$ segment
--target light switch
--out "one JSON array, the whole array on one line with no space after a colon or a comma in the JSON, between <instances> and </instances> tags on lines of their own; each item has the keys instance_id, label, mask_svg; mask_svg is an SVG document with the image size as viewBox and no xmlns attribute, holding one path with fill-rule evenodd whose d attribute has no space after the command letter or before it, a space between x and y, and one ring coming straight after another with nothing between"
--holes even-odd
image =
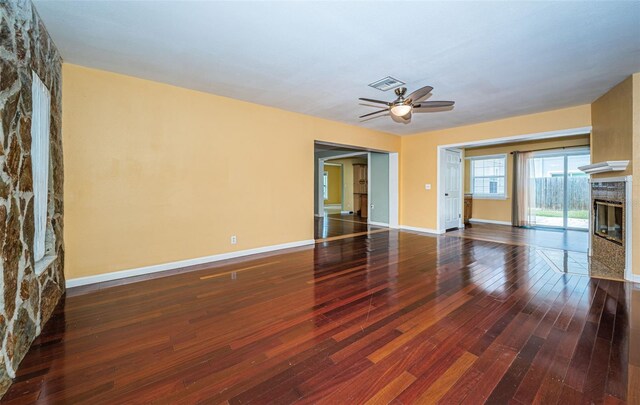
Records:
<instances>
[{"instance_id":1,"label":"light switch","mask_svg":"<svg viewBox=\"0 0 640 405\"><path fill-rule=\"evenodd\" d=\"M431 184L425 184L425 190L431 190Z\"/></svg>"}]
</instances>

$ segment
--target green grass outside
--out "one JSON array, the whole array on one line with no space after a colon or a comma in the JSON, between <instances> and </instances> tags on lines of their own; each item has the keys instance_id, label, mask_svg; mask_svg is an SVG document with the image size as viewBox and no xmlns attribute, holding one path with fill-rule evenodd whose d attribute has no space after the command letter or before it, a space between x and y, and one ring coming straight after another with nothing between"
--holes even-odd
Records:
<instances>
[{"instance_id":1,"label":"green grass outside","mask_svg":"<svg viewBox=\"0 0 640 405\"><path fill-rule=\"evenodd\" d=\"M535 215L543 217L563 217L563 211L548 210L534 210ZM575 219L589 219L589 214L587 210L575 210L573 211L568 211L568 217Z\"/></svg>"}]
</instances>

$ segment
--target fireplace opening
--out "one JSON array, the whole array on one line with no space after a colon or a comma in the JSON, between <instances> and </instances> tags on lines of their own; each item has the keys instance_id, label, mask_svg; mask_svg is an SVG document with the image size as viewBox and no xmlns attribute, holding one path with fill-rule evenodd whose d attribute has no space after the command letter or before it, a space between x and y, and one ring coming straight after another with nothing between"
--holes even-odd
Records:
<instances>
[{"instance_id":1,"label":"fireplace opening","mask_svg":"<svg viewBox=\"0 0 640 405\"><path fill-rule=\"evenodd\" d=\"M595 199L594 204L595 213L594 218L594 234L619 244L622 245L623 239L623 219L622 204L617 202L604 201Z\"/></svg>"}]
</instances>

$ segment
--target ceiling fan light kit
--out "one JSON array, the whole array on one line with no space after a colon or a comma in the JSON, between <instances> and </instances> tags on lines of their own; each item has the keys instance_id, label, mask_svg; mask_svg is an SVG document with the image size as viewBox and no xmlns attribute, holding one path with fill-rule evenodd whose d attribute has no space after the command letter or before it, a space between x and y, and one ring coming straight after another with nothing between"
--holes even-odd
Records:
<instances>
[{"instance_id":1,"label":"ceiling fan light kit","mask_svg":"<svg viewBox=\"0 0 640 405\"><path fill-rule=\"evenodd\" d=\"M440 108L453 107L454 101L434 101L420 102L430 94L433 89L431 86L425 86L411 93L405 97L406 87L395 88L395 93L398 97L392 102L388 102L380 100L364 98L360 98L359 100L371 103L382 104L388 106L386 108L360 116L361 119L383 113L389 112L392 118L395 122L408 123L413 112L423 113L424 112L434 112L436 108Z\"/></svg>"},{"instance_id":2,"label":"ceiling fan light kit","mask_svg":"<svg viewBox=\"0 0 640 405\"><path fill-rule=\"evenodd\" d=\"M391 113L397 116L401 117L406 115L410 112L411 112L413 108L411 105L403 104L397 104L399 105L395 105L390 109Z\"/></svg>"}]
</instances>

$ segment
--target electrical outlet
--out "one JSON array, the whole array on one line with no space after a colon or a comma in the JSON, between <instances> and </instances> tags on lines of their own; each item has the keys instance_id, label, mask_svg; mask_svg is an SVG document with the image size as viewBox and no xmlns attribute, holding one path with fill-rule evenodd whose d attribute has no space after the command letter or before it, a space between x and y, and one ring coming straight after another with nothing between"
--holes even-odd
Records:
<instances>
[{"instance_id":1,"label":"electrical outlet","mask_svg":"<svg viewBox=\"0 0 640 405\"><path fill-rule=\"evenodd\" d=\"M237 239L236 235L232 235L230 239L231 244L235 245L237 243Z\"/></svg>"},{"instance_id":2,"label":"electrical outlet","mask_svg":"<svg viewBox=\"0 0 640 405\"><path fill-rule=\"evenodd\" d=\"M431 184L425 184L425 190L431 190Z\"/></svg>"}]
</instances>

